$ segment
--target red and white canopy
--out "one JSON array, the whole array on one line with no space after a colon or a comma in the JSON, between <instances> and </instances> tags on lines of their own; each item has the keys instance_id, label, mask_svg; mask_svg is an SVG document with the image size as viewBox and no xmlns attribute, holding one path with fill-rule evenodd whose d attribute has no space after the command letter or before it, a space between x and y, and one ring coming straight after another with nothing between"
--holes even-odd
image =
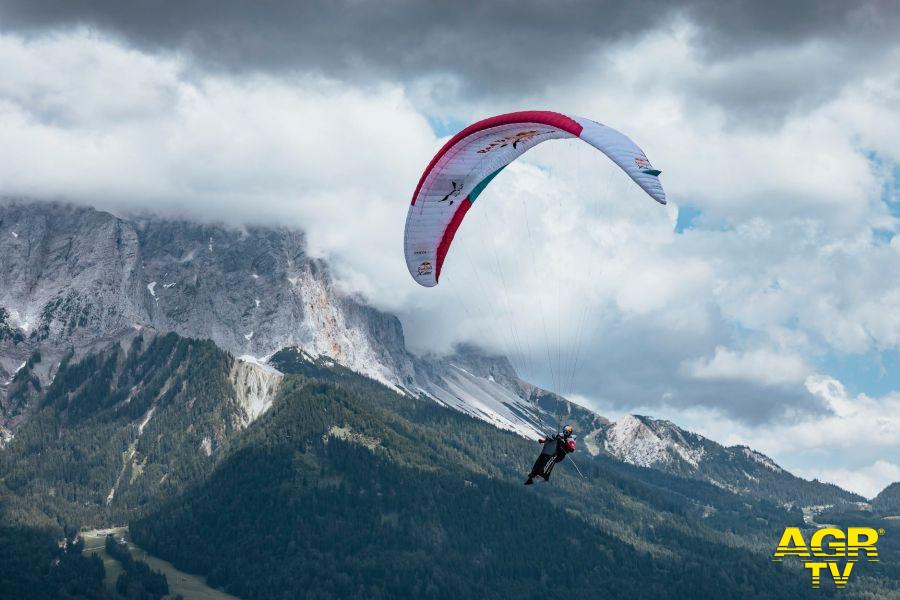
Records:
<instances>
[{"instance_id":1,"label":"red and white canopy","mask_svg":"<svg viewBox=\"0 0 900 600\"><path fill-rule=\"evenodd\" d=\"M604 153L656 201L666 204L665 193L658 178L660 171L654 168L642 150L628 137L616 130L586 118L547 111L524 111L495 116L470 125L451 138L433 158L421 177L413 195L406 222L404 246L408 269L415 281L427 288L438 284L443 263L456 232L477 197L502 169L535 145L551 139L579 138Z\"/></svg>"}]
</instances>

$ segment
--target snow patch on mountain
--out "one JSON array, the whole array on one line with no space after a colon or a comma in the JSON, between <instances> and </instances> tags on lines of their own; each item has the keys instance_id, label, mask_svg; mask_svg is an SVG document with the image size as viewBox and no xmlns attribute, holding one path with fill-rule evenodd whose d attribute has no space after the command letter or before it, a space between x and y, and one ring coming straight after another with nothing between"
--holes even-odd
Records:
<instances>
[{"instance_id":1,"label":"snow patch on mountain","mask_svg":"<svg viewBox=\"0 0 900 600\"><path fill-rule=\"evenodd\" d=\"M2 425L0 425L0 449L4 448L14 437L11 431Z\"/></svg>"},{"instance_id":2,"label":"snow patch on mountain","mask_svg":"<svg viewBox=\"0 0 900 600\"><path fill-rule=\"evenodd\" d=\"M704 449L690 444L679 429L664 421L654 421L627 414L607 430L603 448L611 455L627 463L644 467L652 467L670 463L677 459L681 459L696 469L705 454Z\"/></svg>"},{"instance_id":3,"label":"snow patch on mountain","mask_svg":"<svg viewBox=\"0 0 900 600\"><path fill-rule=\"evenodd\" d=\"M16 376L22 369L26 367L27 363L27 361L23 361L19 367L15 369L9 379L9 383L12 383Z\"/></svg>"},{"instance_id":4,"label":"snow patch on mountain","mask_svg":"<svg viewBox=\"0 0 900 600\"><path fill-rule=\"evenodd\" d=\"M590 455L595 456L599 455L601 450L600 446L597 441L598 435L602 433L604 429L595 429L582 436L583 443L585 448Z\"/></svg>"},{"instance_id":5,"label":"snow patch on mountain","mask_svg":"<svg viewBox=\"0 0 900 600\"><path fill-rule=\"evenodd\" d=\"M348 427L344 427L332 426L323 437L323 442L328 443L329 439L334 438L340 439L344 441L360 445L365 447L371 451L375 451L380 446L381 440L377 438L359 433L354 431Z\"/></svg>"},{"instance_id":6,"label":"snow patch on mountain","mask_svg":"<svg viewBox=\"0 0 900 600\"><path fill-rule=\"evenodd\" d=\"M658 463L667 462L668 456L666 452L668 446L658 436L638 419L632 415L627 415L617 422L613 426L608 432L604 447L612 455L624 461L638 466L649 467Z\"/></svg>"},{"instance_id":7,"label":"snow patch on mountain","mask_svg":"<svg viewBox=\"0 0 900 600\"><path fill-rule=\"evenodd\" d=\"M420 389L439 403L492 424L502 429L515 432L529 439L534 439L546 434L541 431L540 421L535 415L535 407L506 388L488 379L474 375L464 368L451 364L451 369L441 378L430 382Z\"/></svg>"},{"instance_id":8,"label":"snow patch on mountain","mask_svg":"<svg viewBox=\"0 0 900 600\"><path fill-rule=\"evenodd\" d=\"M8 313L9 324L25 333L29 332L31 326L30 325L31 317L28 316L28 310L23 310L20 314L20 311L16 309L10 309Z\"/></svg>"},{"instance_id":9,"label":"snow patch on mountain","mask_svg":"<svg viewBox=\"0 0 900 600\"><path fill-rule=\"evenodd\" d=\"M743 454L749 459L763 466L768 469L777 473L781 473L784 471L768 457L747 447L742 447Z\"/></svg>"}]
</instances>

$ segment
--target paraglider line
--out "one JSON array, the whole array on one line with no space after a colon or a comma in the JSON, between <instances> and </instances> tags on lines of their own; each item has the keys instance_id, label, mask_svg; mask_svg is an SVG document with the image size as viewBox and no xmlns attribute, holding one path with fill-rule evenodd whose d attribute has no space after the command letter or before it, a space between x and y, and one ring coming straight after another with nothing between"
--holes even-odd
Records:
<instances>
[{"instance_id":1,"label":"paraglider line","mask_svg":"<svg viewBox=\"0 0 900 600\"><path fill-rule=\"evenodd\" d=\"M574 468L578 474L582 479L586 479L580 470L577 466L577 465L571 457L567 457Z\"/></svg>"}]
</instances>

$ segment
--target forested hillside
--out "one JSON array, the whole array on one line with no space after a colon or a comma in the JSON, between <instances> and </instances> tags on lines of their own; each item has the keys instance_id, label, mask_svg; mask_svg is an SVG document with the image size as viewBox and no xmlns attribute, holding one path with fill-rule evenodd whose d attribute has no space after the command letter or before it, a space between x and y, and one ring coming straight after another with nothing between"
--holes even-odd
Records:
<instances>
[{"instance_id":1,"label":"forested hillside","mask_svg":"<svg viewBox=\"0 0 900 600\"><path fill-rule=\"evenodd\" d=\"M762 502L750 502L711 486L599 459L583 459L584 480L560 466L552 484L527 489L520 483L537 449L522 439L435 404L401 397L373 382L345 372L333 371L327 383L304 375L292 377L273 408L248 430L205 484L130 525L137 542L185 570L208 574L211 582L245 598L272 598L291 590L292 597L391 597L410 595L433 597L539 597L565 587L580 597L710 597L725 586L746 598L787 590L800 597L808 592L799 573L777 569L752 549L785 524L799 522L801 516ZM738 566L729 572L718 567L719 561Z\"/></svg>"},{"instance_id":2,"label":"forested hillside","mask_svg":"<svg viewBox=\"0 0 900 600\"><path fill-rule=\"evenodd\" d=\"M886 516L896 515L900 515L900 482L894 482L881 491L872 501L872 506L874 510Z\"/></svg>"},{"instance_id":3,"label":"forested hillside","mask_svg":"<svg viewBox=\"0 0 900 600\"><path fill-rule=\"evenodd\" d=\"M5 523L46 525L49 539L87 527L129 524L136 543L183 570L208 576L209 582L241 597L396 597L543 596L564 588L581 597L715 597L726 588L736 597L809 596L812 592L801 569L771 564L768 555L784 526L802 524L802 512L699 481L625 463L607 455L574 454L583 478L565 463L556 468L551 483L528 487L521 484L539 448L538 444L425 398L401 393L325 359L289 351L272 359L285 375L272 405L251 423L235 389L235 360L210 342L147 333L81 360L63 358L52 384L37 391L35 408L0 455L0 508ZM882 578L853 586L858 591L886 589L893 576L888 569ZM54 574L47 566L26 580L52 585Z\"/></svg>"},{"instance_id":4,"label":"forested hillside","mask_svg":"<svg viewBox=\"0 0 900 600\"><path fill-rule=\"evenodd\" d=\"M87 557L83 555L83 544L76 541L72 531L68 537L58 538L58 532L50 528L0 526L0 591L0 598L39 600L80 599L103 600L112 599L103 584L104 570L102 562L95 556Z\"/></svg>"},{"instance_id":5,"label":"forested hillside","mask_svg":"<svg viewBox=\"0 0 900 600\"><path fill-rule=\"evenodd\" d=\"M81 527L123 522L143 507L180 491L182 486L205 475L213 465L212 451L237 431L235 394L227 379L233 359L210 342L185 339L171 334L159 337L136 336L125 349L117 345L105 352L90 355L77 362L64 357L57 375L32 416L17 430L14 438L0 455L3 500L0 511L5 522L59 526Z\"/></svg>"}]
</instances>

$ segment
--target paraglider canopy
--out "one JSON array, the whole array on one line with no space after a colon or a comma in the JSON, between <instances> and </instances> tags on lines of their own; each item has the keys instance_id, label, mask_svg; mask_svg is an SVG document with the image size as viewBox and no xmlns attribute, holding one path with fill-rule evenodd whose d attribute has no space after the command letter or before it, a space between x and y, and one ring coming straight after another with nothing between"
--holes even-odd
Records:
<instances>
[{"instance_id":1,"label":"paraglider canopy","mask_svg":"<svg viewBox=\"0 0 900 600\"><path fill-rule=\"evenodd\" d=\"M508 164L539 143L554 139L579 138L605 154L651 197L662 204L666 203L665 193L658 178L660 171L654 168L642 150L628 137L616 130L589 119L548 111L524 111L495 116L472 124L453 136L435 155L423 173L414 191L406 222L404 246L408 270L416 282L429 288L438 284L443 264L456 233L469 209L491 181Z\"/></svg>"}]
</instances>

